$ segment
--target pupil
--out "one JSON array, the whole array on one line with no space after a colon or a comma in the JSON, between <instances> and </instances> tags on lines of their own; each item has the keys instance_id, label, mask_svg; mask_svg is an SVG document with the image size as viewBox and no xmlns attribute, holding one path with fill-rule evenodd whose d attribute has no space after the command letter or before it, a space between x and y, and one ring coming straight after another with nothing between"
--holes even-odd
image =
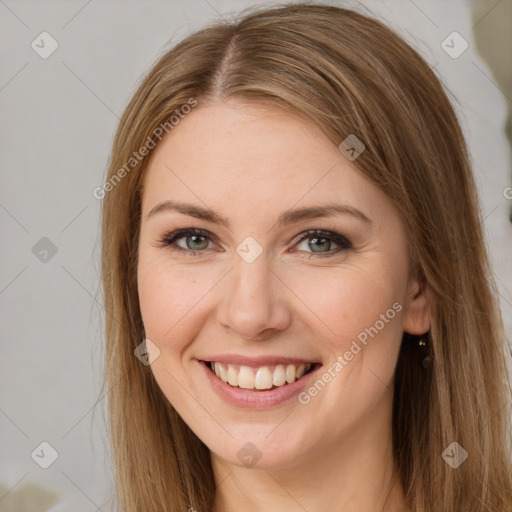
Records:
<instances>
[{"instance_id":1,"label":"pupil","mask_svg":"<svg viewBox=\"0 0 512 512\"><path fill-rule=\"evenodd\" d=\"M202 242L196 242L195 239L196 239L200 238L198 239L205 238L199 235L192 235L188 237L188 238L193 240L192 244L199 244ZM200 248L206 248L204 247L194 247L193 250ZM202 241L206 241L206 239ZM189 248L191 248L190 246Z\"/></svg>"},{"instance_id":2,"label":"pupil","mask_svg":"<svg viewBox=\"0 0 512 512\"><path fill-rule=\"evenodd\" d=\"M321 238L314 238L313 241L313 243L310 243L310 247L312 248L313 252L322 252L320 251L316 251L316 249L321 248L320 246L327 241L327 239ZM316 243L320 240L320 244Z\"/></svg>"}]
</instances>

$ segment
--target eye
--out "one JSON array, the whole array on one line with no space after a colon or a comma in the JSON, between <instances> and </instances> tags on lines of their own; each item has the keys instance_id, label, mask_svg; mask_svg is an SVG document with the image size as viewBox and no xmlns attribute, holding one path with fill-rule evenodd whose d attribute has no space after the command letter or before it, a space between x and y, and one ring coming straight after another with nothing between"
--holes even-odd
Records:
<instances>
[{"instance_id":1,"label":"eye","mask_svg":"<svg viewBox=\"0 0 512 512\"><path fill-rule=\"evenodd\" d=\"M174 250L181 251L189 253L193 256L200 255L207 247L210 240L210 234L206 231L193 228L188 229L182 229L168 234L160 241L162 246L166 247L170 247ZM180 239L184 239L184 246L177 243Z\"/></svg>"},{"instance_id":2,"label":"eye","mask_svg":"<svg viewBox=\"0 0 512 512\"><path fill-rule=\"evenodd\" d=\"M297 246L298 248L302 243L313 252L302 256L309 259L316 257L324 257L333 255L352 248L351 242L344 236L332 231L316 230L311 230L300 235L301 237ZM338 248L331 249L333 241Z\"/></svg>"},{"instance_id":3,"label":"eye","mask_svg":"<svg viewBox=\"0 0 512 512\"><path fill-rule=\"evenodd\" d=\"M310 230L299 235L297 247L306 242L306 247L312 250L309 254L301 257L309 258L330 256L348 249L352 248L351 242L344 236L332 231L316 230ZM192 228L178 230L167 234L159 242L159 246L164 247L170 247L172 251L178 251L190 256L199 256L204 254L208 248L208 244L215 238L212 234L204 230ZM298 250L302 253L308 253L308 250ZM337 248L331 248L332 243L338 246ZM182 244L177 242L183 240Z\"/></svg>"}]
</instances>

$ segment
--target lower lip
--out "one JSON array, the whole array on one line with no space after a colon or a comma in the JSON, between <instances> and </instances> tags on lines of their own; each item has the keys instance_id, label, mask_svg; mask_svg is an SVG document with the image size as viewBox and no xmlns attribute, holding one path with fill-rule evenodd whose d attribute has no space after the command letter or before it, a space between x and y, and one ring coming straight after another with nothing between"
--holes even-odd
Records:
<instances>
[{"instance_id":1,"label":"lower lip","mask_svg":"<svg viewBox=\"0 0 512 512\"><path fill-rule=\"evenodd\" d=\"M320 367L314 369L298 380L290 384L286 384L271 390L263 391L256 391L232 386L226 383L216 376L205 362L197 361L205 373L208 380L215 391L221 398L235 406L243 408L264 409L282 404L290 400L301 392L310 382L314 378L317 371Z\"/></svg>"}]
</instances>

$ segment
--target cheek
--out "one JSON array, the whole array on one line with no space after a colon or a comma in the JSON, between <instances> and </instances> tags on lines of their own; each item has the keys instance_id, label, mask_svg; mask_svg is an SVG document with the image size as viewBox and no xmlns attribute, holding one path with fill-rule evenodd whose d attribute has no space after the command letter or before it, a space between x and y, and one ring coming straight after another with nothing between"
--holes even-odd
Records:
<instances>
[{"instance_id":1,"label":"cheek","mask_svg":"<svg viewBox=\"0 0 512 512\"><path fill-rule=\"evenodd\" d=\"M183 389L191 388L190 376L183 368L184 355L191 340L195 339L201 323L195 321L194 312L204 293L204 289L178 266L170 266L168 261L162 261L159 256L148 256L140 254L137 274L139 302L146 337L156 345L159 351L150 368L157 383L169 401L175 407L182 411L187 410L190 397Z\"/></svg>"},{"instance_id":2,"label":"cheek","mask_svg":"<svg viewBox=\"0 0 512 512\"><path fill-rule=\"evenodd\" d=\"M330 340L333 349L338 346L342 348L346 342L356 338L364 329L374 325L392 306L394 302L401 300L401 295L395 281L397 277L388 272L380 264L355 267L356 266L345 266L338 269L322 269L323 272L310 273L294 277L294 292L307 306L311 313L312 320L318 325L318 329L325 333L324 339ZM392 311L391 315L396 318L396 311ZM385 324L390 325L391 321Z\"/></svg>"},{"instance_id":3,"label":"cheek","mask_svg":"<svg viewBox=\"0 0 512 512\"><path fill-rule=\"evenodd\" d=\"M301 404L311 404L316 416L334 417L329 431L340 433L351 426L355 420L368 416L382 402L384 395L389 396L402 336L401 317L402 313L401 276L389 272L387 266L381 262L358 267L352 266L326 272L325 276L316 275L315 286L311 288L311 279L295 280L297 293L313 313L311 317L312 334L320 340L327 362L318 377L323 383L315 383L301 395ZM344 410L343 419L332 415L332 410Z\"/></svg>"},{"instance_id":4,"label":"cheek","mask_svg":"<svg viewBox=\"0 0 512 512\"><path fill-rule=\"evenodd\" d=\"M142 249L139 254L139 260L137 273L138 285L138 293L141 313L147 337L161 343L179 344L181 340L186 339L184 330L193 328L199 323L189 321L200 308L201 300L207 291L211 289L215 281L214 275L210 276L191 267L187 269L186 265L171 264L165 250L160 253L155 253ZM187 330L187 338L192 335Z\"/></svg>"},{"instance_id":5,"label":"cheek","mask_svg":"<svg viewBox=\"0 0 512 512\"><path fill-rule=\"evenodd\" d=\"M319 400L318 407L336 407L342 404L357 416L378 402L392 380L402 337L401 312L403 308L401 290L403 276L389 272L389 267L383 261L367 262L360 266L350 265L335 270L331 269L323 275L317 272L313 288L310 280L303 277L294 281L297 294L314 314L310 315L312 330L311 334L321 340L321 348L328 362L322 373L331 383L323 401Z\"/></svg>"}]
</instances>

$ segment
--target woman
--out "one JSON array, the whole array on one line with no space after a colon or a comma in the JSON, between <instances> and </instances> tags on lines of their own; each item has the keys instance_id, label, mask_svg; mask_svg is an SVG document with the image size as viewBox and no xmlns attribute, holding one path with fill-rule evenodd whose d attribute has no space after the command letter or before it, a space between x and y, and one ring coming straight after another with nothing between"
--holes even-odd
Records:
<instances>
[{"instance_id":1,"label":"woman","mask_svg":"<svg viewBox=\"0 0 512 512\"><path fill-rule=\"evenodd\" d=\"M107 342L105 384L110 389L109 412L118 494L123 512L267 510L502 512L512 509L512 477L509 420L510 385L506 373L504 336L484 243L475 187L461 130L439 79L413 49L382 23L344 8L296 4L250 13L239 21L215 24L188 37L162 57L145 78L124 113L114 141L108 177L103 188L102 262Z\"/></svg>"}]
</instances>

